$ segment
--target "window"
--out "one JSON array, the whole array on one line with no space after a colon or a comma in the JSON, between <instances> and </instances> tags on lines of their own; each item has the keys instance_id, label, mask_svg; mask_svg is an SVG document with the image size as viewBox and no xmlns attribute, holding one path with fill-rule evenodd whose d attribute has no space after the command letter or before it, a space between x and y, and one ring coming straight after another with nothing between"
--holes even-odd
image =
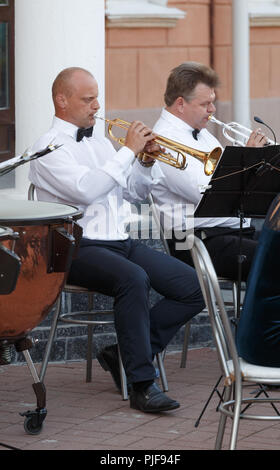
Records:
<instances>
[{"instance_id":1,"label":"window","mask_svg":"<svg viewBox=\"0 0 280 470\"><path fill-rule=\"evenodd\" d=\"M15 157L15 118L14 95L14 0L0 0L0 162ZM14 172L12 172L0 178L0 188L12 187L14 183Z\"/></svg>"},{"instance_id":2,"label":"window","mask_svg":"<svg viewBox=\"0 0 280 470\"><path fill-rule=\"evenodd\" d=\"M7 109L9 106L9 89L8 85L9 79L9 68L8 45L8 23L4 22L0 22L0 110Z\"/></svg>"}]
</instances>

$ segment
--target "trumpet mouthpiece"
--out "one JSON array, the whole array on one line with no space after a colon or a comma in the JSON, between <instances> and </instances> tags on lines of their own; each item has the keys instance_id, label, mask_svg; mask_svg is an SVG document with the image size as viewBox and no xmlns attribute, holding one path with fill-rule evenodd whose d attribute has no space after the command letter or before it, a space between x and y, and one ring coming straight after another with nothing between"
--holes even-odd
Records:
<instances>
[{"instance_id":1,"label":"trumpet mouthpiece","mask_svg":"<svg viewBox=\"0 0 280 470\"><path fill-rule=\"evenodd\" d=\"M97 115L96 115L93 117L104 121L105 122L109 122L111 121L101 116Z\"/></svg>"}]
</instances>

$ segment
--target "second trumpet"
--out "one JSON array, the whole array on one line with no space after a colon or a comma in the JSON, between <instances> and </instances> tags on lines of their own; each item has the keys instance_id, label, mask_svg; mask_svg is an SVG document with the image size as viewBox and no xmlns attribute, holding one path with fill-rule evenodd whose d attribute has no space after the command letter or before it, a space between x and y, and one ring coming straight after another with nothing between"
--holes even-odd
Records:
<instances>
[{"instance_id":1,"label":"second trumpet","mask_svg":"<svg viewBox=\"0 0 280 470\"><path fill-rule=\"evenodd\" d=\"M231 142L234 146L238 146L242 147L246 146L250 136L252 132L252 130L236 122L225 123L217 119L212 115L208 117L209 121L221 126L224 137ZM277 142L267 138L267 145L277 145ZM256 121L259 122L261 121Z\"/></svg>"},{"instance_id":2,"label":"second trumpet","mask_svg":"<svg viewBox=\"0 0 280 470\"><path fill-rule=\"evenodd\" d=\"M212 175L215 169L222 152L222 148L218 147L214 148L211 152L204 152L187 146L162 136L157 135L154 141L162 147L167 148L175 153L175 157L169 153L161 152L156 152L151 154L147 153L142 154L142 155L156 159L171 166L182 170L186 168L187 164L187 157L188 155L196 158L203 163L205 175ZM112 131L112 127L115 126L126 130L130 127L131 123L118 118L111 120L96 116L95 117L102 119L108 123L108 132L111 138L121 145L125 144L125 137L116 137Z\"/></svg>"}]
</instances>

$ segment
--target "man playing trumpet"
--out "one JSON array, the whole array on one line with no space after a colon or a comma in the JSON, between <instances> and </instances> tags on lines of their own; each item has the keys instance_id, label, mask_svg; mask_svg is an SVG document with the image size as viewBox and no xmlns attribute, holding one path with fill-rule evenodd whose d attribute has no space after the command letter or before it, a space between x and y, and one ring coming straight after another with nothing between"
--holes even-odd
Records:
<instances>
[{"instance_id":1,"label":"man playing trumpet","mask_svg":"<svg viewBox=\"0 0 280 470\"><path fill-rule=\"evenodd\" d=\"M124 198L130 201L143 201L162 176L158 163L151 158L145 161L134 160L136 155L143 150L150 152L157 150L159 146L153 143L154 135L143 123L136 121L128 129L124 145L117 153L110 141L93 130L95 115L99 109L97 82L90 72L80 68L74 67L63 70L53 83L53 97L55 115L51 129L39 139L34 148L42 148L43 143L52 141L61 146L54 155L31 163L30 179L36 187L38 199L78 206L84 213L81 223L84 232L77 258L73 261L69 275L68 282L114 297L115 325L122 359L128 382L132 385L130 400L131 407L146 412L170 411L179 407L179 403L163 393L155 382L155 372L153 361L155 354L163 350L179 328L203 309L204 303L196 274L193 268L171 257L150 248L136 240L131 239L125 229L127 214L123 209ZM110 345L97 354L101 365L112 374L117 387L121 389L117 345ZM151 308L149 302L150 286L162 295L162 299Z\"/></svg>"},{"instance_id":2,"label":"man playing trumpet","mask_svg":"<svg viewBox=\"0 0 280 470\"><path fill-rule=\"evenodd\" d=\"M201 162L191 156L187 161L189 166L183 171L174 171L166 165L160 165L165 177L152 190L155 202L163 213L164 225L171 254L177 258L187 263L192 264L191 254L182 241L182 236L188 228L193 228L192 224L187 224L190 219L194 222L195 235L202 238L209 252L218 275L234 280L238 279L238 264L240 225L239 218L230 217L224 218L194 218L190 215L189 220L187 212L190 206L194 210L202 197L200 188L208 185L211 177L204 174ZM215 111L215 90L219 83L218 75L211 69L199 63L191 62L186 62L175 68L169 76L164 97L166 105L154 127L154 132L192 148L207 152L220 145L219 141L206 129L210 117ZM250 219L245 219L243 227L242 253L246 256L242 265L242 278L246 281L257 243L254 239L254 228L250 227ZM246 146L262 147L267 141L266 137L259 129L251 133Z\"/></svg>"}]
</instances>

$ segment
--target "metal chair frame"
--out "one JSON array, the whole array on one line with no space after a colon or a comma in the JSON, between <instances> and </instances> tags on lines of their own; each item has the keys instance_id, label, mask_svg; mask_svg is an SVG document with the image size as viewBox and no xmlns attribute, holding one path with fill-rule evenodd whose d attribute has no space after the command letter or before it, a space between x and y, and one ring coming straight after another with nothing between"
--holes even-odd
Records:
<instances>
[{"instance_id":1,"label":"metal chair frame","mask_svg":"<svg viewBox=\"0 0 280 470\"><path fill-rule=\"evenodd\" d=\"M245 413L250 405L258 403L262 404L267 403L273 404L280 402L280 398L258 398L259 394L254 397L246 398L243 397L243 389L245 384L269 384L271 385L280 384L280 368L274 368L259 366L254 366L245 362L243 359L238 357L234 337L226 310L219 284L219 281L214 269L211 259L203 242L194 236L194 242L191 252L209 314L214 338L216 345L218 357L224 379L225 391L225 397L218 407L221 414L218 430L216 438L215 449L221 449L226 425L227 418L231 416L232 420L230 443L229 448L233 451L236 447L240 419L269 420L273 421L280 420L279 414L275 415L262 415ZM241 411L242 404L248 405ZM245 373L245 366L248 368Z\"/></svg>"},{"instance_id":2,"label":"metal chair frame","mask_svg":"<svg viewBox=\"0 0 280 470\"><path fill-rule=\"evenodd\" d=\"M87 340L86 371L86 382L91 382L92 376L92 362L93 338L94 328L99 325L114 325L114 320L95 320L94 316L98 314L107 315L114 315L114 310L93 310L95 292L83 287L66 284L56 303L55 309L49 335L40 370L40 379L43 383L46 372L53 343L59 320L66 323L83 325L87 326ZM71 306L71 293L88 293L88 310L73 312ZM120 351L118 345L118 351L121 380L122 396L124 400L128 399L127 381L121 358ZM165 392L168 391L168 385L162 356L159 352L156 357L163 389ZM68 313L61 314L62 295L64 294L68 295ZM35 194L35 186L30 184L28 192L28 200L34 200ZM84 319L77 318L82 316L86 318Z\"/></svg>"},{"instance_id":3,"label":"metal chair frame","mask_svg":"<svg viewBox=\"0 0 280 470\"><path fill-rule=\"evenodd\" d=\"M94 317L97 314L111 315L115 314L113 310L93 310L95 292L82 287L66 284L56 304L49 336L42 363L40 373L40 379L43 383L49 360L49 358L55 335L57 329L58 321L61 321L70 324L87 325L87 344L86 367L86 382L91 382L92 378L92 365L93 335L95 327L101 325L114 325L114 320L95 320ZM62 295L64 294L68 295L68 305L71 305L71 294L75 293L80 294L85 292L88 296L88 310L74 312L68 306L68 311L68 313L61 314L61 305ZM124 370L120 354L119 348L118 346L118 351L120 371L121 387L123 400L127 400L128 396L126 376ZM79 316L86 318L84 319L76 318Z\"/></svg>"}]
</instances>

